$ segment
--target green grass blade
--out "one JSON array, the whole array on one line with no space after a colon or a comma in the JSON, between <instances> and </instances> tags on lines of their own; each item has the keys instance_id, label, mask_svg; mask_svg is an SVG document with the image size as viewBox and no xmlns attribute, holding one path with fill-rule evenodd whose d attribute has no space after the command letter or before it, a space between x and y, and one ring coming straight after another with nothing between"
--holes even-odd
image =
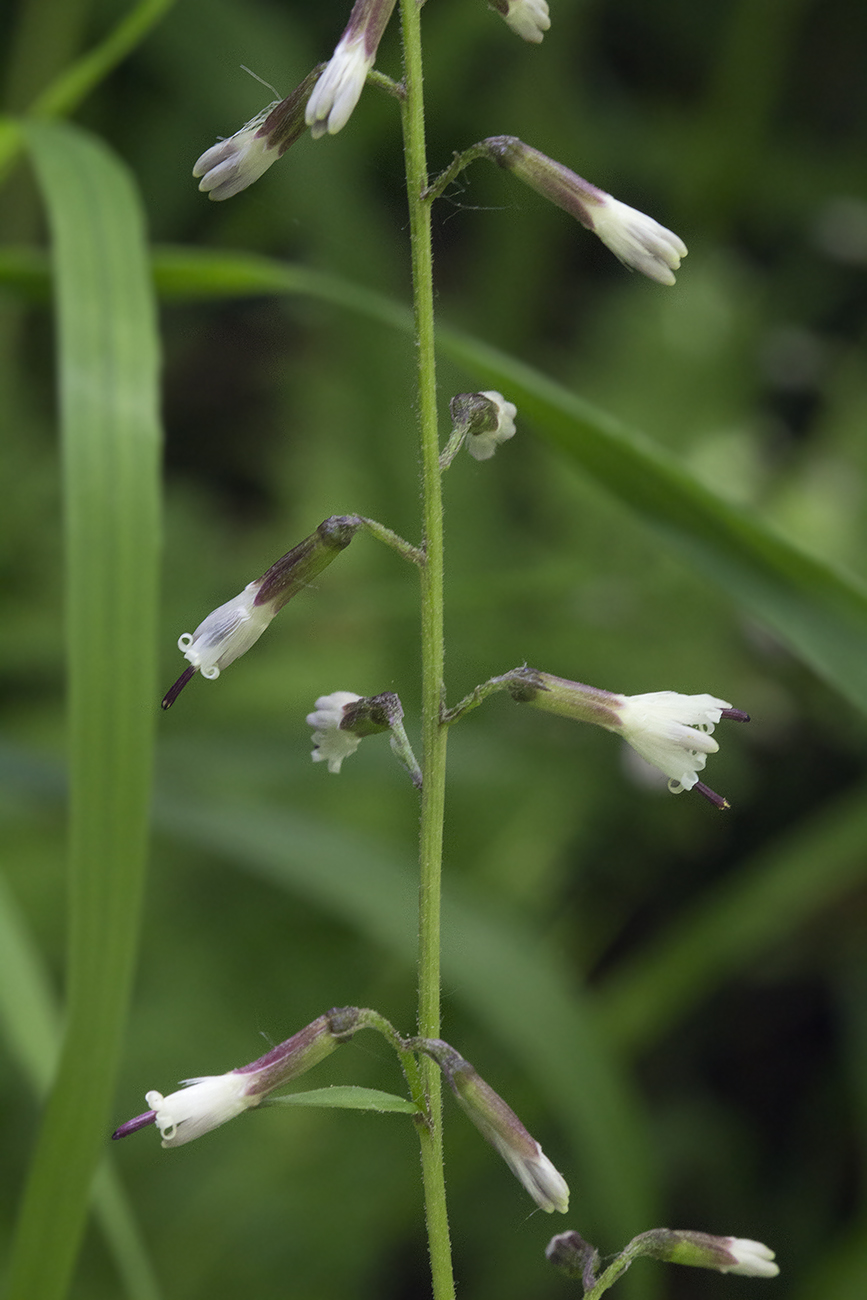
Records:
<instances>
[{"instance_id":1,"label":"green grass blade","mask_svg":"<svg viewBox=\"0 0 867 1300\"><path fill-rule=\"evenodd\" d=\"M613 1041L627 1052L636 1052L656 1042L674 1023L708 998L714 990L768 950L785 941L824 908L830 907L863 883L867 874L864 846L867 841L867 795L863 790L840 800L809 821L799 823L796 830L746 862L658 935L646 948L627 960L598 992Z\"/></svg>"},{"instance_id":2,"label":"green grass blade","mask_svg":"<svg viewBox=\"0 0 867 1300\"><path fill-rule=\"evenodd\" d=\"M457 332L445 330L440 332L441 347L465 367L479 385L497 384L548 441L656 530L689 566L703 573L760 622L768 626L817 673L867 713L867 588L858 579L798 548L750 509L732 505L699 482L671 455L518 360Z\"/></svg>"},{"instance_id":3,"label":"green grass blade","mask_svg":"<svg viewBox=\"0 0 867 1300\"><path fill-rule=\"evenodd\" d=\"M104 1145L133 968L144 870L155 717L155 631L159 525L158 349L154 308L140 206L128 175L110 152L79 130L57 124L30 124L25 133L48 209L55 268L64 475L69 679L70 845L70 928L65 1039L35 1152L13 1247L9 1291L12 1300L58 1300L65 1294L84 1226L91 1182Z\"/></svg>"},{"instance_id":4,"label":"green grass blade","mask_svg":"<svg viewBox=\"0 0 867 1300\"><path fill-rule=\"evenodd\" d=\"M48 1089L55 1067L61 1036L60 1020L43 962L14 899L0 875L0 1031L12 1056L39 1097ZM109 1159L104 1160L98 1171L93 1190L94 1211L130 1300L160 1300L161 1293L125 1192Z\"/></svg>"},{"instance_id":5,"label":"green grass blade","mask_svg":"<svg viewBox=\"0 0 867 1300\"><path fill-rule=\"evenodd\" d=\"M139 45L153 27L174 4L176 0L141 0L99 44L71 64L36 99L29 110L34 117L55 118L70 114L113 70L121 61ZM9 118L0 121L0 176L13 159L23 143L23 138Z\"/></svg>"}]
</instances>

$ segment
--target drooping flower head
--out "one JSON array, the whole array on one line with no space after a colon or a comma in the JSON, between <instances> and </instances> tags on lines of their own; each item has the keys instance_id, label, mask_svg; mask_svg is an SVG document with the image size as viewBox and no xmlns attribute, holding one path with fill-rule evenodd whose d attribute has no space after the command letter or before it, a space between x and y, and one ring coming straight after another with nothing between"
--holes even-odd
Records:
<instances>
[{"instance_id":1,"label":"drooping flower head","mask_svg":"<svg viewBox=\"0 0 867 1300\"><path fill-rule=\"evenodd\" d=\"M417 788L422 788L422 774L403 726L403 708L399 697L391 691L374 696L362 697L351 692L339 691L317 699L315 711L307 715L307 723L314 728L312 757L314 762L327 761L329 773L338 774L345 758L353 754L364 737L389 732L392 751L409 774Z\"/></svg>"},{"instance_id":2,"label":"drooping flower head","mask_svg":"<svg viewBox=\"0 0 867 1300\"><path fill-rule=\"evenodd\" d=\"M477 460L486 460L492 458L500 444L512 438L516 433L515 419L518 408L493 389L476 393L457 395L449 405L454 427L465 435L467 452Z\"/></svg>"},{"instance_id":3,"label":"drooping flower head","mask_svg":"<svg viewBox=\"0 0 867 1300\"><path fill-rule=\"evenodd\" d=\"M528 668L514 670L503 679L514 699L578 721L589 722L619 734L645 760L669 777L669 789L673 794L695 788L719 808L729 808L729 802L698 780L698 773L704 769L708 755L718 751L718 744L711 734L719 720L749 721L749 716L722 700L707 694L686 696L671 690L631 696L619 695Z\"/></svg>"},{"instance_id":4,"label":"drooping flower head","mask_svg":"<svg viewBox=\"0 0 867 1300\"><path fill-rule=\"evenodd\" d=\"M545 32L549 31L551 24L547 0L490 0L490 7L500 14L511 30L524 40L533 43L541 43Z\"/></svg>"},{"instance_id":5,"label":"drooping flower head","mask_svg":"<svg viewBox=\"0 0 867 1300\"><path fill-rule=\"evenodd\" d=\"M489 137L484 143L488 156L544 197L574 217L583 225L596 234L625 266L639 271L660 284L674 285L676 271L688 250L680 238L648 216L622 203L559 163L513 136Z\"/></svg>"},{"instance_id":6,"label":"drooping flower head","mask_svg":"<svg viewBox=\"0 0 867 1300\"><path fill-rule=\"evenodd\" d=\"M363 697L348 691L338 691L328 695L319 697L315 703L315 710L306 716L307 724L314 728L312 757L314 762L327 762L329 773L339 774L344 759L352 755L361 743L361 737L350 731L341 729L345 707L358 701Z\"/></svg>"},{"instance_id":7,"label":"drooping flower head","mask_svg":"<svg viewBox=\"0 0 867 1300\"><path fill-rule=\"evenodd\" d=\"M358 101L376 57L381 38L393 11L396 0L356 0L347 25L330 61L321 75L307 104L306 121L315 140L326 134L335 134L346 124Z\"/></svg>"}]
</instances>

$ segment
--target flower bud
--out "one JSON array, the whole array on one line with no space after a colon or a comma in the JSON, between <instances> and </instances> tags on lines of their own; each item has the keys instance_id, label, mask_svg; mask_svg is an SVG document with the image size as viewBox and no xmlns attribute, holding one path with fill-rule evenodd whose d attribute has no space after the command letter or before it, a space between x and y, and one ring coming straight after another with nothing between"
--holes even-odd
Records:
<instances>
[{"instance_id":1,"label":"flower bud","mask_svg":"<svg viewBox=\"0 0 867 1300\"><path fill-rule=\"evenodd\" d=\"M553 1236L545 1250L546 1259L568 1277L581 1280L585 1292L592 1290L596 1283L596 1270L599 1264L599 1255L597 1250L582 1238L577 1231L572 1230Z\"/></svg>"},{"instance_id":2,"label":"flower bud","mask_svg":"<svg viewBox=\"0 0 867 1300\"><path fill-rule=\"evenodd\" d=\"M513 136L490 137L484 142L489 157L596 234L625 266L639 271L660 284L672 285L676 282L674 274L688 250L680 238L644 214L622 203L565 167Z\"/></svg>"},{"instance_id":3,"label":"flower bud","mask_svg":"<svg viewBox=\"0 0 867 1300\"><path fill-rule=\"evenodd\" d=\"M310 535L268 569L262 577L249 583L240 594L211 612L192 634L183 633L177 644L190 665L167 693L162 702L163 709L171 707L180 692L198 670L205 679L216 680L222 670L247 651L259 638L282 606L326 567L349 543L361 524L354 516L334 516L327 519Z\"/></svg>"},{"instance_id":4,"label":"flower bud","mask_svg":"<svg viewBox=\"0 0 867 1300\"><path fill-rule=\"evenodd\" d=\"M449 1044L441 1040L419 1040L419 1046L439 1064L461 1107L486 1139L492 1144L539 1207L549 1213L555 1210L566 1214L569 1198L569 1189L561 1174L557 1171L508 1105Z\"/></svg>"},{"instance_id":5,"label":"flower bud","mask_svg":"<svg viewBox=\"0 0 867 1300\"><path fill-rule=\"evenodd\" d=\"M777 1276L779 1271L774 1252L762 1243L746 1239L713 1236L705 1233L683 1230L657 1229L636 1237L627 1249L635 1257L643 1255L678 1264L712 1269L721 1272L768 1278Z\"/></svg>"},{"instance_id":6,"label":"flower bud","mask_svg":"<svg viewBox=\"0 0 867 1300\"><path fill-rule=\"evenodd\" d=\"M514 699L577 721L589 722L619 734L644 760L664 773L669 778L668 787L672 794L695 788L719 808L729 808L728 802L698 780L698 772L704 769L709 754L717 752L719 747L711 735L719 720L749 721L749 716L721 699L705 694L687 696L669 690L633 696L619 695L524 667L509 675L509 689Z\"/></svg>"},{"instance_id":7,"label":"flower bud","mask_svg":"<svg viewBox=\"0 0 867 1300\"><path fill-rule=\"evenodd\" d=\"M361 95L367 76L375 61L379 43L394 8L395 0L356 0L349 21L331 59L317 82L306 108L306 121L315 140L326 134L336 134L348 121Z\"/></svg>"},{"instance_id":8,"label":"flower bud","mask_svg":"<svg viewBox=\"0 0 867 1300\"><path fill-rule=\"evenodd\" d=\"M195 163L192 176L201 179L198 188L214 201L225 200L245 189L261 176L306 130L305 112L309 97L325 65L321 64L311 72L289 96L268 106L237 132L206 150Z\"/></svg>"},{"instance_id":9,"label":"flower bud","mask_svg":"<svg viewBox=\"0 0 867 1300\"><path fill-rule=\"evenodd\" d=\"M464 438L470 455L479 460L487 460L493 456L499 444L513 437L515 433L516 406L493 389L484 392L459 394L452 399L450 407L454 430L448 449L453 457Z\"/></svg>"},{"instance_id":10,"label":"flower bud","mask_svg":"<svg viewBox=\"0 0 867 1300\"><path fill-rule=\"evenodd\" d=\"M253 1062L218 1076L204 1076L184 1080L182 1089L165 1096L153 1089L146 1094L146 1103L152 1109L120 1126L111 1136L116 1140L152 1123L160 1129L163 1148L180 1146L208 1132L249 1109L258 1106L268 1093L316 1065L355 1032L357 1016L354 1008L340 1008L320 1017L293 1036Z\"/></svg>"},{"instance_id":11,"label":"flower bud","mask_svg":"<svg viewBox=\"0 0 867 1300\"><path fill-rule=\"evenodd\" d=\"M549 30L551 25L547 0L490 0L489 7L495 10L515 33L527 42L541 43L545 32Z\"/></svg>"}]
</instances>

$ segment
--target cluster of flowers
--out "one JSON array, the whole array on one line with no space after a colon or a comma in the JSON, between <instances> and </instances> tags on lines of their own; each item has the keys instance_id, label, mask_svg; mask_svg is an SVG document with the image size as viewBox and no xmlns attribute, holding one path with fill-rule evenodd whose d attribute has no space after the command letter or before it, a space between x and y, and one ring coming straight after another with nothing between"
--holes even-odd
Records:
<instances>
[{"instance_id":1,"label":"cluster of flowers","mask_svg":"<svg viewBox=\"0 0 867 1300\"><path fill-rule=\"evenodd\" d=\"M380 41L394 9L395 0L357 0L329 63L317 66L283 101L275 101L231 136L206 150L194 164L193 174L212 200L226 200L253 184L308 128L314 139L340 131L349 120L375 62ZM671 285L687 249L681 238L646 215L622 202L515 137L493 137L476 147L476 156L487 156L585 225L630 269L636 269L661 284ZM493 0L491 7L502 16L511 29L526 41L539 43L551 24L546 0Z\"/></svg>"}]
</instances>

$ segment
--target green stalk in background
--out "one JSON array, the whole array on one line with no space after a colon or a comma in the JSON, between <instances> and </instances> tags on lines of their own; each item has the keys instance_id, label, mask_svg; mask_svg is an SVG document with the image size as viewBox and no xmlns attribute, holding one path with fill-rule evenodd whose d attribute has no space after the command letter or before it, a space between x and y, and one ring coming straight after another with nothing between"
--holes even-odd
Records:
<instances>
[{"instance_id":1,"label":"green stalk in background","mask_svg":"<svg viewBox=\"0 0 867 1300\"><path fill-rule=\"evenodd\" d=\"M86 1221L91 1183L104 1148L134 965L145 864L155 718L155 663L159 525L158 347L153 295L138 197L124 169L106 149L76 129L48 123L26 127L27 139L48 208L56 276L65 513L70 772L69 939L66 990L66 1030L58 1068L35 1150L11 1255L9 1300L59 1300L65 1294Z\"/></svg>"},{"instance_id":2,"label":"green stalk in background","mask_svg":"<svg viewBox=\"0 0 867 1300\"><path fill-rule=\"evenodd\" d=\"M441 722L444 667L443 602L443 525L437 413L430 205L421 196L427 185L420 10L416 0L401 0L406 95L401 104L411 239L414 314L418 361L418 405L426 562L421 570L423 783L420 833L418 1026L421 1037L436 1039L440 1037L440 928L442 855L447 729ZM434 1061L423 1057L420 1064L429 1108L430 1126L419 1126L426 1211L434 1300L448 1300L454 1293L443 1164L440 1073Z\"/></svg>"}]
</instances>

